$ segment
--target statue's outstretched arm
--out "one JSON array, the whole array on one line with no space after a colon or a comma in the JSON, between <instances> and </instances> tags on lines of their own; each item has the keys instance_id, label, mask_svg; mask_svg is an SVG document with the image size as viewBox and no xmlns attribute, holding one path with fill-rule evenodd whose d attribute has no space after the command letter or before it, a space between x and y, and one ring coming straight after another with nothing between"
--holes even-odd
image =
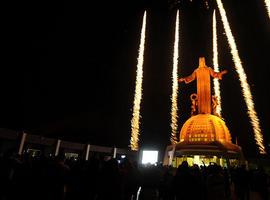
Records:
<instances>
[{"instance_id":1,"label":"statue's outstretched arm","mask_svg":"<svg viewBox=\"0 0 270 200\"><path fill-rule=\"evenodd\" d=\"M213 78L217 78L221 80L223 75L227 73L229 71L225 70L224 70L220 72L216 72L211 68L209 66L210 73Z\"/></svg>"},{"instance_id":2,"label":"statue's outstretched arm","mask_svg":"<svg viewBox=\"0 0 270 200\"><path fill-rule=\"evenodd\" d=\"M181 78L177 81L182 82L184 81L186 84L192 82L194 79L195 81L196 75L194 71L190 76L185 77Z\"/></svg>"}]
</instances>

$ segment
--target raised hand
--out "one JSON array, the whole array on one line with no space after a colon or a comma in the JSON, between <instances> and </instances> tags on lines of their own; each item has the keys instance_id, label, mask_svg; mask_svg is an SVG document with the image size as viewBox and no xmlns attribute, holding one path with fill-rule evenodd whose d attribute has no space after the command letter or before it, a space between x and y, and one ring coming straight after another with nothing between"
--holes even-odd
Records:
<instances>
[{"instance_id":1,"label":"raised hand","mask_svg":"<svg viewBox=\"0 0 270 200\"><path fill-rule=\"evenodd\" d=\"M222 75L228 73L228 71L226 70L225 70L221 71L221 73Z\"/></svg>"},{"instance_id":2,"label":"raised hand","mask_svg":"<svg viewBox=\"0 0 270 200\"><path fill-rule=\"evenodd\" d=\"M183 78L178 79L179 82L182 82L186 80Z\"/></svg>"},{"instance_id":3,"label":"raised hand","mask_svg":"<svg viewBox=\"0 0 270 200\"><path fill-rule=\"evenodd\" d=\"M223 78L221 77L229 71L226 70L222 70L224 71L219 72L218 77L220 80Z\"/></svg>"}]
</instances>

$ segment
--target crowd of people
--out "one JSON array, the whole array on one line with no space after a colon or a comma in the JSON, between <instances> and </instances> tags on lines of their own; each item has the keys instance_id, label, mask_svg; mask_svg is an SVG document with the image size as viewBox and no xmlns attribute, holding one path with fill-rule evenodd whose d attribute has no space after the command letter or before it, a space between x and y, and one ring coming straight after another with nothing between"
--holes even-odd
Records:
<instances>
[{"instance_id":1,"label":"crowd of people","mask_svg":"<svg viewBox=\"0 0 270 200\"><path fill-rule=\"evenodd\" d=\"M75 199L96 200L129 200L133 199L144 200L196 200L255 200L260 199L264 200L269 199L268 193L269 181L269 177L262 167L248 171L245 165L235 168L227 169L215 164L207 166L188 166L188 163L184 161L177 169L171 167L159 165L153 165L141 166L127 158L120 161L112 158L107 160L102 157L92 156L88 161L82 160L66 159L63 153L56 157L47 158L43 156L33 157L26 154L22 156L10 155L6 155L0 157L0 200L20 199L37 200L71 200Z\"/></svg>"}]
</instances>

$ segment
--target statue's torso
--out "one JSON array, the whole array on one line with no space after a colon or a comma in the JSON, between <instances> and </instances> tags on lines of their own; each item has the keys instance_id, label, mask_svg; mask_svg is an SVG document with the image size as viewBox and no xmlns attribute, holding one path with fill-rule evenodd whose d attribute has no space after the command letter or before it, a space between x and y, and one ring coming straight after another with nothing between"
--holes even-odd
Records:
<instances>
[{"instance_id":1,"label":"statue's torso","mask_svg":"<svg viewBox=\"0 0 270 200\"><path fill-rule=\"evenodd\" d=\"M209 67L200 67L195 70L197 82L197 86L198 104L198 112L201 113L211 113L211 99L210 80L210 70L207 68Z\"/></svg>"}]
</instances>

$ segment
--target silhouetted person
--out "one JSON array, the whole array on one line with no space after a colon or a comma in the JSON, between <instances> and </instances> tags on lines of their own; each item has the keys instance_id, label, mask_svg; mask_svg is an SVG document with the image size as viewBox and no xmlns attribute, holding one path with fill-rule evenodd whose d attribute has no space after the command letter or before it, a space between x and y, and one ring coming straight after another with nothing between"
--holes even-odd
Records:
<instances>
[{"instance_id":1,"label":"silhouetted person","mask_svg":"<svg viewBox=\"0 0 270 200\"><path fill-rule=\"evenodd\" d=\"M235 190L235 194L239 200L244 200L249 199L249 185L250 179L248 171L246 170L246 166L244 165L240 166L242 167L237 168L233 174L233 179Z\"/></svg>"},{"instance_id":2,"label":"silhouetted person","mask_svg":"<svg viewBox=\"0 0 270 200\"><path fill-rule=\"evenodd\" d=\"M121 169L122 187L122 192L123 196L122 198L126 200L130 200L132 197L135 198L138 190L141 185L142 181L142 176L140 172L137 167L137 165L132 163L129 159L125 158L121 164Z\"/></svg>"},{"instance_id":3,"label":"silhouetted person","mask_svg":"<svg viewBox=\"0 0 270 200\"><path fill-rule=\"evenodd\" d=\"M68 178L70 171L70 170L69 166L65 164L65 155L61 153L60 155L56 157L54 161L48 166L47 171L47 182L49 183L47 186L48 191L47 191L46 195L48 195L48 198L53 199L61 200L65 199L67 188Z\"/></svg>"},{"instance_id":4,"label":"silhouetted person","mask_svg":"<svg viewBox=\"0 0 270 200\"><path fill-rule=\"evenodd\" d=\"M104 167L102 171L99 184L98 195L98 200L117 199L121 199L121 187L122 189L121 182L121 177L118 165L118 161L115 159L109 159L111 160L105 162Z\"/></svg>"},{"instance_id":5,"label":"silhouetted person","mask_svg":"<svg viewBox=\"0 0 270 200\"><path fill-rule=\"evenodd\" d=\"M188 165L189 164L185 161L182 162L182 163L178 168L175 176L173 182L173 189L176 199L177 200L185 200L196 199L196 195L194 193L193 182L194 184L194 179L191 174Z\"/></svg>"},{"instance_id":6,"label":"silhouetted person","mask_svg":"<svg viewBox=\"0 0 270 200\"><path fill-rule=\"evenodd\" d=\"M269 183L268 182L269 177L268 176L265 172L262 166L259 166L257 170L253 172L253 190L258 193L262 200L267 200L269 199L268 190Z\"/></svg>"},{"instance_id":7,"label":"silhouetted person","mask_svg":"<svg viewBox=\"0 0 270 200\"><path fill-rule=\"evenodd\" d=\"M209 173L206 179L207 196L207 200L224 200L226 199L225 190L225 180L223 175L222 174L222 170L220 166L216 165L212 165L208 166L208 173Z\"/></svg>"},{"instance_id":8,"label":"silhouetted person","mask_svg":"<svg viewBox=\"0 0 270 200\"><path fill-rule=\"evenodd\" d=\"M173 181L174 177L172 173L172 168L170 167L164 167L163 170L163 175L160 181L159 188L159 199L162 200L172 200L174 199L173 190Z\"/></svg>"}]
</instances>

